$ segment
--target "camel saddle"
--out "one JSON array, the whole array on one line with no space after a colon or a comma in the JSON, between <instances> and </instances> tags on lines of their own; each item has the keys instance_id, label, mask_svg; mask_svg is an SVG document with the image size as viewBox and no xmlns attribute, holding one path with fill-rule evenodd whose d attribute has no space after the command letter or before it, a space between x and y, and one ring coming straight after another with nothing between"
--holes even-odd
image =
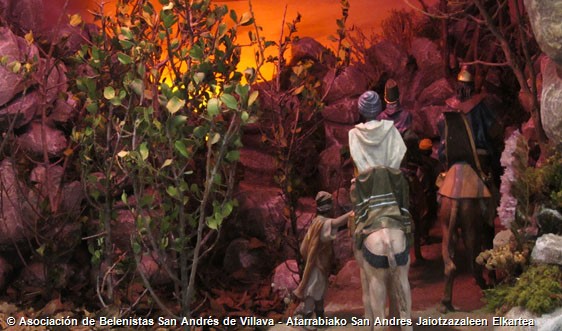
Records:
<instances>
[{"instance_id":1,"label":"camel saddle","mask_svg":"<svg viewBox=\"0 0 562 331\"><path fill-rule=\"evenodd\" d=\"M491 197L491 194L482 177L484 177L475 145L472 130L465 114L461 112L445 112L445 153L448 170L438 192L441 195L456 199L461 198L484 198Z\"/></svg>"},{"instance_id":2,"label":"camel saddle","mask_svg":"<svg viewBox=\"0 0 562 331\"><path fill-rule=\"evenodd\" d=\"M406 234L410 242L412 238L412 224L410 212L408 211L409 205L409 191L408 182L399 169L383 167L374 167L358 175L355 180L355 188L351 189L352 200L354 204L355 221L354 228L354 232L355 242L357 249L361 249L363 241L369 234L383 228L397 228L403 230Z\"/></svg>"}]
</instances>

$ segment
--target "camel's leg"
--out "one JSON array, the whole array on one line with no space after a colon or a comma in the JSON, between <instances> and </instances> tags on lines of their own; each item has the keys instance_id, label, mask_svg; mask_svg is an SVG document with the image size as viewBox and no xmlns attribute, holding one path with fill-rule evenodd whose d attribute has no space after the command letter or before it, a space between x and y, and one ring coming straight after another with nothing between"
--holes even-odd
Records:
<instances>
[{"instance_id":1,"label":"camel's leg","mask_svg":"<svg viewBox=\"0 0 562 331\"><path fill-rule=\"evenodd\" d=\"M486 227L484 223L486 220L486 209L482 201L474 199L475 200L466 201L459 215L465 215L460 217L463 241L465 245L470 263L472 273L475 280L479 287L483 289L487 286L483 275L483 267L476 262L476 258L483 248L483 244L489 234L486 233ZM471 214L471 218L467 216Z\"/></svg>"},{"instance_id":2,"label":"camel's leg","mask_svg":"<svg viewBox=\"0 0 562 331\"><path fill-rule=\"evenodd\" d=\"M419 220L415 220L414 225L415 226L414 231L414 255L416 260L415 263L418 264L424 262L425 260L422 255L421 251L421 247L422 225L422 221L420 218Z\"/></svg>"},{"instance_id":3,"label":"camel's leg","mask_svg":"<svg viewBox=\"0 0 562 331\"><path fill-rule=\"evenodd\" d=\"M365 318L371 321L373 321L373 311L371 305L370 296L370 292L369 287L370 285L365 272L362 266L360 266L360 274L362 286L362 298L364 306L365 316Z\"/></svg>"},{"instance_id":4,"label":"camel's leg","mask_svg":"<svg viewBox=\"0 0 562 331\"><path fill-rule=\"evenodd\" d=\"M368 285L368 293L372 315L371 323L373 327L372 331L382 331L387 327L383 326L373 325L373 321L378 318L381 320L385 318L385 309L387 296L386 279L385 281L387 269L376 269L369 265L365 262L363 266Z\"/></svg>"},{"instance_id":5,"label":"camel's leg","mask_svg":"<svg viewBox=\"0 0 562 331\"><path fill-rule=\"evenodd\" d=\"M365 272L364 265L368 264L364 260L363 255L361 251L354 248L354 254L359 267L360 273L360 277L362 288L362 299L364 307L365 314L365 318L371 321L373 320L373 314L369 298L369 284L368 279Z\"/></svg>"},{"instance_id":6,"label":"camel's leg","mask_svg":"<svg viewBox=\"0 0 562 331\"><path fill-rule=\"evenodd\" d=\"M421 202L423 198L423 191L421 187L417 177L410 177L409 175L408 179L410 196L410 206L412 213L414 229L414 248L415 264L421 263L425 261L422 255L421 250L421 240L423 228L423 214L425 211L425 206Z\"/></svg>"},{"instance_id":7,"label":"camel's leg","mask_svg":"<svg viewBox=\"0 0 562 331\"><path fill-rule=\"evenodd\" d=\"M444 295L442 301L442 311L453 310L452 302L452 291L456 268L454 261L458 232L457 226L458 206L459 200L454 200L446 197L442 197L441 202L441 206L439 212L439 217L441 224L443 237L442 242L442 257L444 262L445 284Z\"/></svg>"}]
</instances>

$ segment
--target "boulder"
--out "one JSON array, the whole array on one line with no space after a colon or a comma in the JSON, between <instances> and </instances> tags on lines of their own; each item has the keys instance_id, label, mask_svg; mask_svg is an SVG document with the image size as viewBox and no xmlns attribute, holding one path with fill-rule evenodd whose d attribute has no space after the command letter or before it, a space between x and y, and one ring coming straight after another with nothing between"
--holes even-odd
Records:
<instances>
[{"instance_id":1,"label":"boulder","mask_svg":"<svg viewBox=\"0 0 562 331\"><path fill-rule=\"evenodd\" d=\"M348 97L355 97L360 95L368 89L370 80L366 73L357 66L352 65L343 69L343 71L337 74L335 69L330 70L323 79L323 93L328 93L324 101L329 104Z\"/></svg>"},{"instance_id":2,"label":"boulder","mask_svg":"<svg viewBox=\"0 0 562 331\"><path fill-rule=\"evenodd\" d=\"M540 263L555 264L562 265L562 236L557 235L553 234L544 234L536 240L536 243L532 251L531 256L531 261L535 263Z\"/></svg>"},{"instance_id":3,"label":"boulder","mask_svg":"<svg viewBox=\"0 0 562 331\"><path fill-rule=\"evenodd\" d=\"M58 124L65 124L71 121L78 113L76 108L77 104L76 100L71 97L67 98L67 100L57 99L51 112L48 116L48 120L52 121Z\"/></svg>"},{"instance_id":4,"label":"boulder","mask_svg":"<svg viewBox=\"0 0 562 331\"><path fill-rule=\"evenodd\" d=\"M48 168L44 165L38 165L31 171L30 178L31 183L35 184L36 191L40 194L41 197L47 197L49 194L49 192L58 192L60 188L62 182L62 178L64 174L64 170L62 166L56 165L49 166Z\"/></svg>"},{"instance_id":5,"label":"boulder","mask_svg":"<svg viewBox=\"0 0 562 331\"><path fill-rule=\"evenodd\" d=\"M3 14L4 18L13 26L22 31L41 31L43 27L44 12L43 1L41 0L8 0L5 4L5 11Z\"/></svg>"},{"instance_id":6,"label":"boulder","mask_svg":"<svg viewBox=\"0 0 562 331\"><path fill-rule=\"evenodd\" d=\"M415 58L417 66L420 70L427 68L433 69L434 70L440 67L443 68L443 64L442 55L437 44L429 39L425 38L416 38L412 40L410 50L411 55Z\"/></svg>"},{"instance_id":7,"label":"boulder","mask_svg":"<svg viewBox=\"0 0 562 331\"><path fill-rule=\"evenodd\" d=\"M360 270L356 260L352 259L347 261L341 270L337 273L334 286L340 289L361 289L362 286L360 276Z\"/></svg>"},{"instance_id":8,"label":"boulder","mask_svg":"<svg viewBox=\"0 0 562 331\"><path fill-rule=\"evenodd\" d=\"M64 288L68 285L71 278L74 274L74 270L67 264L60 264L46 265L41 262L34 262L26 264L16 281L18 286L22 291L33 295L36 290L43 291L48 287L60 289Z\"/></svg>"},{"instance_id":9,"label":"boulder","mask_svg":"<svg viewBox=\"0 0 562 331\"><path fill-rule=\"evenodd\" d=\"M313 197L303 197L299 198L297 208L297 227L299 243L303 239L306 234L308 228L312 222L317 213L316 208L316 203ZM287 223L287 230L289 230L291 225L289 220Z\"/></svg>"},{"instance_id":10,"label":"boulder","mask_svg":"<svg viewBox=\"0 0 562 331\"><path fill-rule=\"evenodd\" d=\"M171 283L172 280L165 270L161 264L162 258L159 257L157 253L146 253L141 256L137 265L137 272L141 273L149 280L151 285L156 286L163 285Z\"/></svg>"},{"instance_id":11,"label":"boulder","mask_svg":"<svg viewBox=\"0 0 562 331\"><path fill-rule=\"evenodd\" d=\"M349 189L351 182L347 183L343 183L336 191L332 192L333 199L334 203L334 212L337 216L345 213L353 209L353 205L352 205L350 197Z\"/></svg>"},{"instance_id":12,"label":"boulder","mask_svg":"<svg viewBox=\"0 0 562 331\"><path fill-rule=\"evenodd\" d=\"M47 125L43 126L41 122L36 121L31 123L27 131L18 137L17 140L20 146L25 150L40 156L43 155L43 143L44 143L48 154L51 157L61 156L68 144L67 138L62 131L58 130ZM42 135L42 127L45 131L46 140L43 142Z\"/></svg>"},{"instance_id":13,"label":"boulder","mask_svg":"<svg viewBox=\"0 0 562 331\"><path fill-rule=\"evenodd\" d=\"M84 198L84 190L81 182L77 181L66 183L62 182L64 171L62 167L57 165L49 167L49 173L47 177L47 168L43 165L39 165L32 170L30 177L30 182L34 184L34 190L29 195L29 201L37 206L46 199L50 199L55 198L54 210L50 211L56 214L64 214L66 220L73 220L77 218L81 211L81 205Z\"/></svg>"},{"instance_id":14,"label":"boulder","mask_svg":"<svg viewBox=\"0 0 562 331\"><path fill-rule=\"evenodd\" d=\"M237 218L245 221L243 222L229 222L225 231L233 236L239 234L248 237L254 237L268 243L272 250L278 250L280 245L281 234L285 230L286 224L286 219L283 213L285 205L285 201L281 190L272 186L265 186L249 183L241 182L239 185L235 194L239 203Z\"/></svg>"},{"instance_id":15,"label":"boulder","mask_svg":"<svg viewBox=\"0 0 562 331\"><path fill-rule=\"evenodd\" d=\"M354 260L353 249L353 241L348 228L339 230L333 243L335 266L336 270L342 269L349 260Z\"/></svg>"},{"instance_id":16,"label":"boulder","mask_svg":"<svg viewBox=\"0 0 562 331\"><path fill-rule=\"evenodd\" d=\"M562 308L560 308L551 313L538 316L520 307L514 307L503 316L509 319L516 319L520 318L529 320L530 319L534 319L534 326L525 326L521 325L517 326L498 326L494 327L494 331L562 331Z\"/></svg>"},{"instance_id":17,"label":"boulder","mask_svg":"<svg viewBox=\"0 0 562 331\"><path fill-rule=\"evenodd\" d=\"M332 192L343 186L345 187L349 186L350 181L353 176L353 168L351 162L344 163L345 159L342 155L347 148L343 145L338 145L334 144L320 153L320 160L318 164L318 169L320 185L325 191Z\"/></svg>"},{"instance_id":18,"label":"boulder","mask_svg":"<svg viewBox=\"0 0 562 331\"><path fill-rule=\"evenodd\" d=\"M390 77L402 77L408 62L408 55L397 46L388 40L383 40L369 48L366 52L366 61L370 66L378 68L381 72L385 72Z\"/></svg>"},{"instance_id":19,"label":"boulder","mask_svg":"<svg viewBox=\"0 0 562 331\"><path fill-rule=\"evenodd\" d=\"M6 261L3 257L0 256L0 289L4 289L7 284L7 281L11 274L13 269L12 265Z\"/></svg>"},{"instance_id":20,"label":"boulder","mask_svg":"<svg viewBox=\"0 0 562 331\"><path fill-rule=\"evenodd\" d=\"M240 164L243 170L245 182L260 185L270 185L274 184L274 176L277 169L275 157L269 154L264 151L251 148L242 148L240 151Z\"/></svg>"},{"instance_id":21,"label":"boulder","mask_svg":"<svg viewBox=\"0 0 562 331\"><path fill-rule=\"evenodd\" d=\"M525 5L535 38L541 49L549 57L560 66L562 67L562 25L559 23L562 22L562 10L558 1L525 0Z\"/></svg>"},{"instance_id":22,"label":"boulder","mask_svg":"<svg viewBox=\"0 0 562 331\"><path fill-rule=\"evenodd\" d=\"M271 285L274 291L277 292L280 297L287 297L297 288L300 281L298 266L296 260L287 260L276 266L274 270L272 281Z\"/></svg>"},{"instance_id":23,"label":"boulder","mask_svg":"<svg viewBox=\"0 0 562 331\"><path fill-rule=\"evenodd\" d=\"M40 81L39 83L43 85L46 100L44 102L50 105L54 103L57 99L61 93L65 93L68 89L66 72L67 72L66 66L62 63L54 64L52 62L42 58L39 62L38 71L37 75L42 78L46 76L47 78L45 82Z\"/></svg>"},{"instance_id":24,"label":"boulder","mask_svg":"<svg viewBox=\"0 0 562 331\"><path fill-rule=\"evenodd\" d=\"M323 118L328 121L340 124L356 124L359 120L359 115L357 107L357 98L345 98L332 103L327 105L322 109L321 113Z\"/></svg>"},{"instance_id":25,"label":"boulder","mask_svg":"<svg viewBox=\"0 0 562 331\"><path fill-rule=\"evenodd\" d=\"M424 67L417 71L409 81L401 83L400 86L402 91L408 91L408 93L402 93L401 100L402 105L406 108L416 105L422 106L424 105L417 100L418 97L424 97L424 102L429 103L433 102L433 99L437 100L444 97L444 91L436 92L435 88L443 87L447 90L446 83L442 81L443 77L445 76L443 70L439 70L439 68L427 66L429 67ZM424 94L423 91L433 84L438 84L434 86ZM438 93L434 96L431 96L430 93ZM451 98L451 95L447 96ZM445 104L442 101L441 104Z\"/></svg>"},{"instance_id":26,"label":"boulder","mask_svg":"<svg viewBox=\"0 0 562 331\"><path fill-rule=\"evenodd\" d=\"M8 246L23 240L31 235L27 222L32 223L37 218L27 213L28 205L26 197L28 190L24 183L18 180L15 167L10 160L4 159L0 164L0 209L0 246Z\"/></svg>"},{"instance_id":27,"label":"boulder","mask_svg":"<svg viewBox=\"0 0 562 331\"><path fill-rule=\"evenodd\" d=\"M520 318L529 320L530 319L535 319L536 317L534 314L522 308L518 307L514 307L505 314L504 317L509 319L513 319ZM536 331L538 327L534 326L496 326L493 331Z\"/></svg>"},{"instance_id":28,"label":"boulder","mask_svg":"<svg viewBox=\"0 0 562 331\"><path fill-rule=\"evenodd\" d=\"M317 62L320 62L326 66L331 67L335 65L336 61L335 57L330 50L325 47L320 43L313 38L309 37L303 37L291 44L291 54L290 67L302 60L311 59Z\"/></svg>"},{"instance_id":29,"label":"boulder","mask_svg":"<svg viewBox=\"0 0 562 331\"><path fill-rule=\"evenodd\" d=\"M544 208L536 215L537 224L540 229L540 234L550 233L560 235L562 235L562 214L558 211L554 209Z\"/></svg>"},{"instance_id":30,"label":"boulder","mask_svg":"<svg viewBox=\"0 0 562 331\"><path fill-rule=\"evenodd\" d=\"M543 78L541 102L541 119L544 131L553 144L560 144L562 140L562 69L558 68L554 62L549 58L545 58L541 64L541 71Z\"/></svg>"},{"instance_id":31,"label":"boulder","mask_svg":"<svg viewBox=\"0 0 562 331\"><path fill-rule=\"evenodd\" d=\"M348 132L355 126L352 124L341 124L325 120L324 123L324 127L326 142L326 146L329 147L336 145L340 146L348 144L349 137Z\"/></svg>"},{"instance_id":32,"label":"boulder","mask_svg":"<svg viewBox=\"0 0 562 331\"><path fill-rule=\"evenodd\" d=\"M0 131L4 131L9 130L10 126L14 129L18 129L30 123L38 111L41 100L37 91L34 91L16 98L4 106L0 108Z\"/></svg>"},{"instance_id":33,"label":"boulder","mask_svg":"<svg viewBox=\"0 0 562 331\"><path fill-rule=\"evenodd\" d=\"M257 240L239 238L231 241L226 250L223 261L223 268L225 272L236 280L245 283L254 283L260 280L264 274L270 272L272 266L271 264L273 261L267 253L265 245L261 241ZM257 245L254 243L262 243Z\"/></svg>"},{"instance_id":34,"label":"boulder","mask_svg":"<svg viewBox=\"0 0 562 331\"><path fill-rule=\"evenodd\" d=\"M562 331L562 308L559 308L553 312L548 314L544 314L537 319L538 331Z\"/></svg>"},{"instance_id":35,"label":"boulder","mask_svg":"<svg viewBox=\"0 0 562 331\"><path fill-rule=\"evenodd\" d=\"M7 58L7 65L0 65L0 108L14 98L19 93L23 91L26 87L23 75L18 72L14 73L10 64L14 61L22 62L29 58L38 57L38 52L37 48L28 46L26 41L24 39L17 36L9 29L5 27L0 27L0 53Z\"/></svg>"},{"instance_id":36,"label":"boulder","mask_svg":"<svg viewBox=\"0 0 562 331\"><path fill-rule=\"evenodd\" d=\"M270 147L264 140L263 134L262 132L263 130L258 124L254 123L253 124L245 125L242 129L242 133L241 140L244 148L255 149L265 151Z\"/></svg>"},{"instance_id":37,"label":"boulder","mask_svg":"<svg viewBox=\"0 0 562 331\"><path fill-rule=\"evenodd\" d=\"M446 99L450 98L455 93L452 86L446 78L442 78L432 83L427 87L423 88L416 101L416 105L420 107L429 106L444 105Z\"/></svg>"},{"instance_id":38,"label":"boulder","mask_svg":"<svg viewBox=\"0 0 562 331\"><path fill-rule=\"evenodd\" d=\"M82 210L82 203L85 199L84 190L82 183L78 181L74 181L72 182L63 184L63 187L61 193L61 198L58 210L59 213L63 213L66 215L66 219L70 221L76 220L79 217Z\"/></svg>"},{"instance_id":39,"label":"boulder","mask_svg":"<svg viewBox=\"0 0 562 331\"><path fill-rule=\"evenodd\" d=\"M413 131L420 133L425 137L439 137L438 122L443 112L446 111L446 106L426 106L421 108L418 112L412 112L413 122Z\"/></svg>"}]
</instances>

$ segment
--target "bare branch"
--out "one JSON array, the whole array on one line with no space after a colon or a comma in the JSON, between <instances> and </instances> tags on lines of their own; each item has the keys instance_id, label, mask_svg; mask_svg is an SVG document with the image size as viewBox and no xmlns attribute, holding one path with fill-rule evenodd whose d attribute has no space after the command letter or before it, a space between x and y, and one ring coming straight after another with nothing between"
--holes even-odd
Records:
<instances>
[{"instance_id":1,"label":"bare branch","mask_svg":"<svg viewBox=\"0 0 562 331\"><path fill-rule=\"evenodd\" d=\"M475 60L473 61L467 62L463 62L463 64L468 65L472 65L479 64L489 66L499 67L503 67L510 66L510 63L508 62L500 62L502 63L484 61L480 60Z\"/></svg>"}]
</instances>

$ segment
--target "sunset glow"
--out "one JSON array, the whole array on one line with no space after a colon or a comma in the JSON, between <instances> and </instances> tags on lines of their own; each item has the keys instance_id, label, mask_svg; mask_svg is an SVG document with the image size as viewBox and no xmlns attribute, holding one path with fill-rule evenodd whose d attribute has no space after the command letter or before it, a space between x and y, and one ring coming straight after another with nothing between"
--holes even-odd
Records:
<instances>
[{"instance_id":1,"label":"sunset glow","mask_svg":"<svg viewBox=\"0 0 562 331\"><path fill-rule=\"evenodd\" d=\"M335 46L333 42L329 41L329 35L336 35L336 19L341 17L341 9L339 0L291 0L281 1L253 0L252 5L257 25L263 28L261 35L268 40L278 42L282 32L284 15L286 9L285 21L290 22L300 13L302 17L301 22L297 27L299 37L312 37L324 45L333 49ZM393 9L407 8L406 4L401 1L377 0L350 0L349 17L347 23L348 28L357 27L368 36L379 31L381 21ZM91 11L96 11L99 7L98 1L92 0L85 1L79 0L68 0L67 14L79 13L86 21L93 22ZM66 0L44 0L46 22L55 22L63 7ZM227 1L214 1L215 4L223 4L236 11L239 16L249 11L249 0L229 0ZM238 67L241 72L249 67L255 67L254 53L256 49L252 47L243 47L241 61ZM252 27L242 27L238 33L238 42L243 45L250 45L248 34ZM104 13L109 14L114 13L116 0L104 1ZM273 66L263 68L262 73L267 79L273 75ZM153 0L155 6L160 7L159 1ZM285 35L287 29L285 24Z\"/></svg>"}]
</instances>

